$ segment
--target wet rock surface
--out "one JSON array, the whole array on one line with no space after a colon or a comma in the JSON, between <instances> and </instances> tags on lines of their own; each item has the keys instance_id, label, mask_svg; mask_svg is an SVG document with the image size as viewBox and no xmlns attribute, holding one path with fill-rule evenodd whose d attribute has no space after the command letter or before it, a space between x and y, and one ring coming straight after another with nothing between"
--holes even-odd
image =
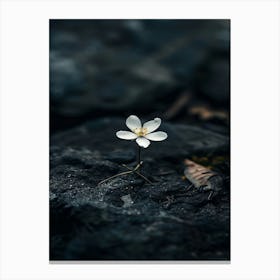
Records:
<instances>
[{"instance_id":1,"label":"wet rock surface","mask_svg":"<svg viewBox=\"0 0 280 280\"><path fill-rule=\"evenodd\" d=\"M143 151L142 156L144 163L140 171L154 184L148 183L136 174L120 176L99 184L104 179L127 170L122 164L132 167L136 166L136 142L118 140L114 133L120 129L125 129L123 119L114 117L96 119L76 128L56 134L51 138L50 163L50 260L229 260L230 252L230 213L229 184L226 179L220 191L214 194L212 200L208 200L209 192L190 187L191 183L182 177L184 168L183 159L188 158L203 159L224 176L228 175L228 160L222 156L228 154L229 140L225 135L197 126L166 123L160 128L169 134L168 140L158 143L153 142L149 148Z\"/></svg>"}]
</instances>

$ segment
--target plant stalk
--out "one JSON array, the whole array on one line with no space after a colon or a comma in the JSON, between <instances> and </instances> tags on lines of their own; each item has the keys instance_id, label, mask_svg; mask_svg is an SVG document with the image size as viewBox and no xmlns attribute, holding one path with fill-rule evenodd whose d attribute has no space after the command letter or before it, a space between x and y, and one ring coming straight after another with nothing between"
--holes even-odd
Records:
<instances>
[{"instance_id":1,"label":"plant stalk","mask_svg":"<svg viewBox=\"0 0 280 280\"><path fill-rule=\"evenodd\" d=\"M141 161L141 148L142 147L138 146L138 165L140 165Z\"/></svg>"}]
</instances>

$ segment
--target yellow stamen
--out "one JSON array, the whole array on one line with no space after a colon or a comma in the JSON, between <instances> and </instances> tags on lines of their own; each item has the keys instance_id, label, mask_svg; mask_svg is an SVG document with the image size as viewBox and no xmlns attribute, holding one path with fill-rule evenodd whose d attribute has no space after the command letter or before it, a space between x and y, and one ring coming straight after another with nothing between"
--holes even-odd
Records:
<instances>
[{"instance_id":1,"label":"yellow stamen","mask_svg":"<svg viewBox=\"0 0 280 280\"><path fill-rule=\"evenodd\" d=\"M134 128L134 133L138 135L137 136L141 137L146 135L147 133L147 128L136 128L135 130Z\"/></svg>"}]
</instances>

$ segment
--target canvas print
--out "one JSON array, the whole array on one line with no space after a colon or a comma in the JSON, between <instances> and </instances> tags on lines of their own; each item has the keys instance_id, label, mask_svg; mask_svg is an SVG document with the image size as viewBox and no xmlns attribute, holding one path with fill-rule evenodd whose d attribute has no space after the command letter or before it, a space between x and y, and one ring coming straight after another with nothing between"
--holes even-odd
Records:
<instances>
[{"instance_id":1,"label":"canvas print","mask_svg":"<svg viewBox=\"0 0 280 280\"><path fill-rule=\"evenodd\" d=\"M146 20L142 19L94 20L51 19L49 23L50 48L49 52L50 114L49 239L49 261L230 261L230 19L208 19Z\"/></svg>"}]
</instances>

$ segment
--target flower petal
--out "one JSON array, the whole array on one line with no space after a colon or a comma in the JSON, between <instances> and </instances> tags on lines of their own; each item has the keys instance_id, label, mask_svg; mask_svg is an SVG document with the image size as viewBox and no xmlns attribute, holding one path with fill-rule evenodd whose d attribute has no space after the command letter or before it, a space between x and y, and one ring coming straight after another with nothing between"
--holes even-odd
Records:
<instances>
[{"instance_id":1,"label":"flower petal","mask_svg":"<svg viewBox=\"0 0 280 280\"><path fill-rule=\"evenodd\" d=\"M156 118L153 120L149 121L145 123L144 122L143 128L146 128L148 133L150 133L156 130L161 124L161 120L160 118Z\"/></svg>"},{"instance_id":2,"label":"flower petal","mask_svg":"<svg viewBox=\"0 0 280 280\"><path fill-rule=\"evenodd\" d=\"M136 116L135 115L131 115L127 118L126 123L127 127L131 130L133 131L138 128L139 130L142 127L140 119Z\"/></svg>"},{"instance_id":3,"label":"flower petal","mask_svg":"<svg viewBox=\"0 0 280 280\"><path fill-rule=\"evenodd\" d=\"M128 131L118 131L116 134L117 137L121 139L129 140L133 140L137 138L137 135L135 133Z\"/></svg>"},{"instance_id":4,"label":"flower petal","mask_svg":"<svg viewBox=\"0 0 280 280\"><path fill-rule=\"evenodd\" d=\"M159 132L156 132L145 135L146 138L153 141L161 141L165 140L168 136L167 133L161 131L157 131Z\"/></svg>"},{"instance_id":5,"label":"flower petal","mask_svg":"<svg viewBox=\"0 0 280 280\"><path fill-rule=\"evenodd\" d=\"M146 148L150 145L150 141L147 139L143 137L140 137L136 139L137 144L142 147Z\"/></svg>"}]
</instances>

